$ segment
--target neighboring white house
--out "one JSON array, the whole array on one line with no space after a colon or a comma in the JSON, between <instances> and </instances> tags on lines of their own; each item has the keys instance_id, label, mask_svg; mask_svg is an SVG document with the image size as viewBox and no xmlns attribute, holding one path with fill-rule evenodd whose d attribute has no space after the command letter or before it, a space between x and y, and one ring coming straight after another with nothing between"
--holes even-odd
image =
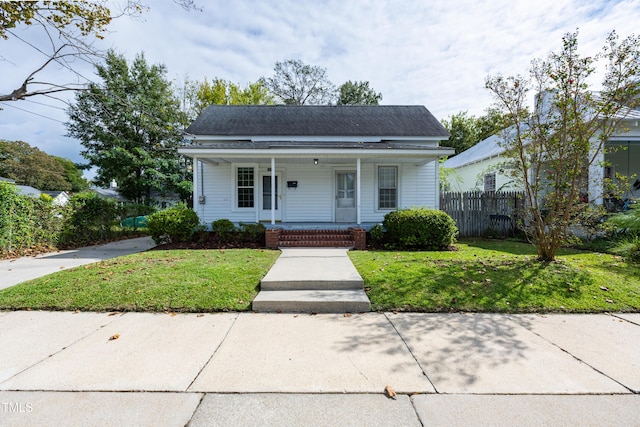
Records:
<instances>
[{"instance_id":1,"label":"neighboring white house","mask_svg":"<svg viewBox=\"0 0 640 427\"><path fill-rule=\"evenodd\" d=\"M44 191L41 193L43 193L47 194L53 198L53 204L59 206L64 206L68 203L70 199L70 194L65 191Z\"/></svg>"},{"instance_id":2,"label":"neighboring white house","mask_svg":"<svg viewBox=\"0 0 640 427\"><path fill-rule=\"evenodd\" d=\"M381 222L385 214L395 209L421 206L439 208L439 158L453 153L452 149L439 146L440 142L448 139L449 133L424 106L231 106L211 105L185 130L191 143L178 151L193 159L194 207L203 224L210 225L212 221L223 218L239 223L263 222L271 226L277 223L281 226L306 224L357 225L364 227Z\"/></svg>"},{"instance_id":3,"label":"neighboring white house","mask_svg":"<svg viewBox=\"0 0 640 427\"><path fill-rule=\"evenodd\" d=\"M500 191L521 190L522 186L514 181L500 166L506 164L506 159L503 155L505 150L500 143L509 137L508 129L482 141L465 151L445 161L444 167L453 170L448 179L448 183L451 191ZM633 184L640 176L640 111L633 110L623 122L619 132L613 134L605 146L605 152L600 151L598 159L591 165L588 172L589 180L589 199L598 203L602 203L604 193L602 185L603 177L615 179L617 173L631 178L631 188L622 198L631 198L640 197L640 180L635 189ZM605 167L604 163L611 164Z\"/></svg>"}]
</instances>

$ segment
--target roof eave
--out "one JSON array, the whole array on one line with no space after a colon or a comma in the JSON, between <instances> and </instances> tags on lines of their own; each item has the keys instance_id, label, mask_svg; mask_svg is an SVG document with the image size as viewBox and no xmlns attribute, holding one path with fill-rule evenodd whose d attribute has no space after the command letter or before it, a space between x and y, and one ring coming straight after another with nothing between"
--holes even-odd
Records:
<instances>
[{"instance_id":1,"label":"roof eave","mask_svg":"<svg viewBox=\"0 0 640 427\"><path fill-rule=\"evenodd\" d=\"M372 157L401 157L405 158L410 157L431 158L447 156L453 154L456 150L449 148L441 147L426 150L424 149L361 149L357 148L335 149L318 148L314 149L288 148L241 149L222 149L191 147L184 147L177 150L179 153L191 157L220 157L249 158L262 157L266 158L277 157L281 158L285 157L289 158L312 157L350 157L355 158L359 157L363 158Z\"/></svg>"}]
</instances>

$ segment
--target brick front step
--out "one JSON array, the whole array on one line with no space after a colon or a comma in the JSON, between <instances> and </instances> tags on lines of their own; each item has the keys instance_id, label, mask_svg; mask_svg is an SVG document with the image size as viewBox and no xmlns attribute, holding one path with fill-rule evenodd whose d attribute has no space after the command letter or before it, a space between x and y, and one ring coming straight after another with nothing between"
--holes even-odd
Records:
<instances>
[{"instance_id":1,"label":"brick front step","mask_svg":"<svg viewBox=\"0 0 640 427\"><path fill-rule=\"evenodd\" d=\"M366 249L366 233L364 229L358 228L351 228L347 230L285 230L276 228L267 230L266 235L266 247L273 249L280 247L294 248L297 247L323 247Z\"/></svg>"},{"instance_id":2,"label":"brick front step","mask_svg":"<svg viewBox=\"0 0 640 427\"><path fill-rule=\"evenodd\" d=\"M352 248L355 246L355 242L352 240L332 240L328 239L326 240L284 240L280 240L278 247L325 247L348 248Z\"/></svg>"}]
</instances>

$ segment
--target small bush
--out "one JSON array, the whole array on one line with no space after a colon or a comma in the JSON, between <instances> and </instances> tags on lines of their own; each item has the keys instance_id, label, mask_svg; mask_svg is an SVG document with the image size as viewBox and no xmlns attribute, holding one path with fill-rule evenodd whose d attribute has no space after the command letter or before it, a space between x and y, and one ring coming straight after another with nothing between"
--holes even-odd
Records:
<instances>
[{"instance_id":1,"label":"small bush","mask_svg":"<svg viewBox=\"0 0 640 427\"><path fill-rule=\"evenodd\" d=\"M394 244L401 248L410 248L432 250L444 250L450 247L454 243L458 230L454 220L447 214L443 211L423 208L414 208L390 212L386 214L383 221L383 225L386 230L387 238Z\"/></svg>"},{"instance_id":2,"label":"small bush","mask_svg":"<svg viewBox=\"0 0 640 427\"><path fill-rule=\"evenodd\" d=\"M219 219L212 222L212 230L218 237L222 242L229 242L233 240L236 234L237 230L234 224L230 220L226 219Z\"/></svg>"},{"instance_id":3,"label":"small bush","mask_svg":"<svg viewBox=\"0 0 640 427\"><path fill-rule=\"evenodd\" d=\"M266 228L263 224L259 223L240 223L240 232L243 242L253 243L264 244Z\"/></svg>"},{"instance_id":4,"label":"small bush","mask_svg":"<svg viewBox=\"0 0 640 427\"><path fill-rule=\"evenodd\" d=\"M372 245L376 246L381 244L384 242L385 238L385 231L381 224L376 224L370 229L369 234L369 241Z\"/></svg>"},{"instance_id":5,"label":"small bush","mask_svg":"<svg viewBox=\"0 0 640 427\"><path fill-rule=\"evenodd\" d=\"M630 236L620 239L610 251L612 253L623 257L628 261L636 263L640 263L640 236Z\"/></svg>"},{"instance_id":6,"label":"small bush","mask_svg":"<svg viewBox=\"0 0 640 427\"><path fill-rule=\"evenodd\" d=\"M199 224L199 219L196 213L183 204L177 204L166 210L154 213L148 217L148 228L152 238L156 244L182 242L190 241L193 237Z\"/></svg>"},{"instance_id":7,"label":"small bush","mask_svg":"<svg viewBox=\"0 0 640 427\"><path fill-rule=\"evenodd\" d=\"M629 235L634 236L640 236L640 208L635 208L630 210L623 213L615 214L608 219L607 223L612 224L620 233Z\"/></svg>"}]
</instances>

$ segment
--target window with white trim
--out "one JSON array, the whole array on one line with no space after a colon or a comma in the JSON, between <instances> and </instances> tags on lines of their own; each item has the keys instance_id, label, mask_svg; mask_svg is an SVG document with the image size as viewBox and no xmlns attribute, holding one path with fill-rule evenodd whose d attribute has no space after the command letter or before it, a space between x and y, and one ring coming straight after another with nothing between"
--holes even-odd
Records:
<instances>
[{"instance_id":1,"label":"window with white trim","mask_svg":"<svg viewBox=\"0 0 640 427\"><path fill-rule=\"evenodd\" d=\"M237 208L254 208L254 190L255 186L254 171L254 167L238 167L236 174L237 202Z\"/></svg>"},{"instance_id":2,"label":"window with white trim","mask_svg":"<svg viewBox=\"0 0 640 427\"><path fill-rule=\"evenodd\" d=\"M378 209L396 209L398 205L398 170L397 166L378 166Z\"/></svg>"},{"instance_id":3,"label":"window with white trim","mask_svg":"<svg viewBox=\"0 0 640 427\"><path fill-rule=\"evenodd\" d=\"M484 191L487 192L494 192L496 189L496 175L495 173L492 173L484 175Z\"/></svg>"}]
</instances>

